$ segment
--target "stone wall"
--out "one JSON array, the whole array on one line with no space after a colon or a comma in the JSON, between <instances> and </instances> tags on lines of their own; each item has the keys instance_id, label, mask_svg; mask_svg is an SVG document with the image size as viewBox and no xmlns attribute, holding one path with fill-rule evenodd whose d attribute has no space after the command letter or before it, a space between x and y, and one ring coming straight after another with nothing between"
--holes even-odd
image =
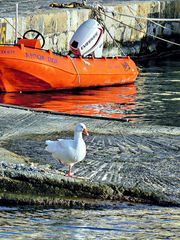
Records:
<instances>
[{"instance_id":1,"label":"stone wall","mask_svg":"<svg viewBox=\"0 0 180 240\"><path fill-rule=\"evenodd\" d=\"M163 1L134 1L122 2L111 5L105 5L105 12L106 16L102 14L102 19L111 35L111 37L106 31L104 37L104 44L105 48L104 53L107 55L120 53L120 45L116 44L113 38L120 42L126 52L126 54L137 53L141 50L141 42L148 35L162 36L169 39L173 35L180 34L180 22L167 22L169 23L159 22L169 29L164 29L145 19L136 19L121 15L122 14L147 17L166 18L180 18L180 0L165 0ZM91 16L92 12L90 9L70 9L50 8L40 9L26 15L21 13L19 16L19 23L18 25L20 38L27 29L35 29L41 32L45 36L46 43L44 48L59 52L64 51L69 49L69 42L73 34L80 24ZM15 18L11 17L7 17L8 22L4 19L0 19L0 42L13 43L15 36L14 30L11 25L15 26ZM152 46L148 51L153 51Z\"/></svg>"}]
</instances>

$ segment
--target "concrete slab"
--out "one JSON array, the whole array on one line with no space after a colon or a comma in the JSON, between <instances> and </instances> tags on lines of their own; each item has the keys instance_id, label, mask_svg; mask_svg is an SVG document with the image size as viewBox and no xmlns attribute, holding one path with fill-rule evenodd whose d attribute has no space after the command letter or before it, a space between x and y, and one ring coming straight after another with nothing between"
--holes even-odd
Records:
<instances>
[{"instance_id":1,"label":"concrete slab","mask_svg":"<svg viewBox=\"0 0 180 240\"><path fill-rule=\"evenodd\" d=\"M89 183L110 185L116 188L121 189L125 195L143 198L145 202L152 201L159 204L165 203L178 205L180 202L179 181L180 136L180 128L175 127L145 126L136 124L117 122L119 121L70 116L59 114L48 113L1 106L0 109L1 114L0 117L0 140L1 146L4 150L0 152L0 160L9 162L8 158L4 158L4 151L12 152L10 158L14 158L17 162L19 158L28 159L29 162L38 164L45 167L50 166L50 169L54 171L54 178L56 178L57 170L65 172L65 168L63 168L44 150L45 144L45 140L49 139L66 138L72 138L74 127L78 122L84 122L89 130L90 136L86 137L85 141L87 145L87 156L85 160L75 165L74 170L76 176L85 178ZM120 189L116 193L119 195ZM23 170L24 175L27 171Z\"/></svg>"}]
</instances>

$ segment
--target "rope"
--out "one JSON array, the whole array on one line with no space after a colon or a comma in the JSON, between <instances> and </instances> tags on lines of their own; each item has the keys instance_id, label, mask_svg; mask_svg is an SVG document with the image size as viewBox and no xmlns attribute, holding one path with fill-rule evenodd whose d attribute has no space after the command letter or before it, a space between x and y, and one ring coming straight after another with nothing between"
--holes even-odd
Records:
<instances>
[{"instance_id":1,"label":"rope","mask_svg":"<svg viewBox=\"0 0 180 240\"><path fill-rule=\"evenodd\" d=\"M104 27L111 38L115 43L118 48L120 44L121 43L117 42L119 41L114 38L113 37L105 25L104 26ZM120 50L121 54L125 56L126 55L122 49L120 47Z\"/></svg>"},{"instance_id":2,"label":"rope","mask_svg":"<svg viewBox=\"0 0 180 240\"><path fill-rule=\"evenodd\" d=\"M171 31L172 32L177 33L177 32L170 28L163 26L163 25L152 20L149 20L150 22L164 29L167 29ZM137 17L135 15L134 17L138 25L141 26L141 30L142 28L141 24L137 21ZM133 10L135 9L131 8L133 7L127 6L133 15Z\"/></svg>"},{"instance_id":3,"label":"rope","mask_svg":"<svg viewBox=\"0 0 180 240\"><path fill-rule=\"evenodd\" d=\"M16 30L14 26L4 17L0 17L0 19L4 19L14 30ZM22 37L24 36L22 34L18 32L18 34Z\"/></svg>"},{"instance_id":4,"label":"rope","mask_svg":"<svg viewBox=\"0 0 180 240\"><path fill-rule=\"evenodd\" d=\"M69 59L70 59L75 70L78 77L78 84L80 84L80 76L77 68L72 58L68 55L67 55Z\"/></svg>"},{"instance_id":5,"label":"rope","mask_svg":"<svg viewBox=\"0 0 180 240\"><path fill-rule=\"evenodd\" d=\"M144 27L142 23L141 23L135 18L136 23L138 24L141 29L145 28ZM127 8L128 6L129 11L133 14L133 10L128 4Z\"/></svg>"},{"instance_id":6,"label":"rope","mask_svg":"<svg viewBox=\"0 0 180 240\"><path fill-rule=\"evenodd\" d=\"M140 16L136 16L125 14L119 13L117 14L123 16L127 17L140 19L152 21L157 22L155 21L160 22L160 21L163 22L180 22L180 18L174 19L176 18L172 19L160 18L151 18ZM108 13L113 13L114 15L114 12L108 11Z\"/></svg>"},{"instance_id":7,"label":"rope","mask_svg":"<svg viewBox=\"0 0 180 240\"><path fill-rule=\"evenodd\" d=\"M170 28L166 27L161 24L154 22L156 21L150 20L149 21L158 26L164 29L167 29L174 33L178 33L177 32Z\"/></svg>"},{"instance_id":8,"label":"rope","mask_svg":"<svg viewBox=\"0 0 180 240\"><path fill-rule=\"evenodd\" d=\"M141 32L145 34L147 34L147 35L152 37L163 41L169 43L180 47L180 44L178 43L176 43L166 39L164 39L160 37L147 33L145 31L137 29L136 28L129 25L110 16L108 15L104 12L102 12L103 15L117 22L119 22L119 23L131 28L137 31Z\"/></svg>"},{"instance_id":9,"label":"rope","mask_svg":"<svg viewBox=\"0 0 180 240\"><path fill-rule=\"evenodd\" d=\"M121 48L120 44L118 40L114 38L113 37L108 29L105 24L101 15L101 11L105 12L104 11L104 10L103 6L102 6L98 4L99 5L93 6L91 8L92 12L91 14L91 18L93 18L97 20L103 27L107 32L113 41L116 45L116 46L120 48L120 50L121 54L125 56L126 55Z\"/></svg>"}]
</instances>

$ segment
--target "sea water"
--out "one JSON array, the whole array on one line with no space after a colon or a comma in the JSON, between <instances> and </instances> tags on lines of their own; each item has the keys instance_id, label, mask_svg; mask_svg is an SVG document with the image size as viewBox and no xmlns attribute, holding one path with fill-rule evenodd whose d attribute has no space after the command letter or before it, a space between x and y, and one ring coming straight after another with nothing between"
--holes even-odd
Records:
<instances>
[{"instance_id":1,"label":"sea water","mask_svg":"<svg viewBox=\"0 0 180 240\"><path fill-rule=\"evenodd\" d=\"M63 240L70 239L74 240L107 239L107 240L114 239L174 239L179 239L180 235L180 209L178 208L153 206L149 205L131 204L125 204L119 204L118 209L102 209L90 210L70 209L52 208L20 207L16 208L4 207L0 207L0 239L58 239Z\"/></svg>"}]
</instances>

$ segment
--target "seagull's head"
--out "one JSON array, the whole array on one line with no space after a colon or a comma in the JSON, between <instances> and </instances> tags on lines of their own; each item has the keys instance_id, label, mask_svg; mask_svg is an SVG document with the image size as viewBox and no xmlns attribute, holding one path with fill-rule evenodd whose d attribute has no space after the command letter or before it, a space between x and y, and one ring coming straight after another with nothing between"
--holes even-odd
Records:
<instances>
[{"instance_id":1,"label":"seagull's head","mask_svg":"<svg viewBox=\"0 0 180 240\"><path fill-rule=\"evenodd\" d=\"M88 136L89 134L86 127L84 123L78 123L75 128L75 132L81 132Z\"/></svg>"}]
</instances>

